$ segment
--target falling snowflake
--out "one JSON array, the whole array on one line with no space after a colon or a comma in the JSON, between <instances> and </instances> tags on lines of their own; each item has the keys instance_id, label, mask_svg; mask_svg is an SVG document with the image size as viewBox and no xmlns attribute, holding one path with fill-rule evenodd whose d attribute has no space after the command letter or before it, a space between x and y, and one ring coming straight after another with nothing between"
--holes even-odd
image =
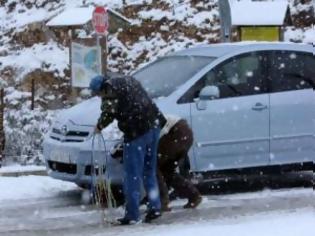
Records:
<instances>
[{"instance_id":1,"label":"falling snowflake","mask_svg":"<svg viewBox=\"0 0 315 236\"><path fill-rule=\"evenodd\" d=\"M297 57L298 56L294 53L291 53L289 56L290 59L296 59Z\"/></svg>"},{"instance_id":2,"label":"falling snowflake","mask_svg":"<svg viewBox=\"0 0 315 236\"><path fill-rule=\"evenodd\" d=\"M211 170L215 169L215 165L212 163L211 162L208 166L209 169Z\"/></svg>"},{"instance_id":3,"label":"falling snowflake","mask_svg":"<svg viewBox=\"0 0 315 236\"><path fill-rule=\"evenodd\" d=\"M246 74L247 77L253 77L254 74L253 71L247 71Z\"/></svg>"},{"instance_id":4,"label":"falling snowflake","mask_svg":"<svg viewBox=\"0 0 315 236\"><path fill-rule=\"evenodd\" d=\"M233 109L232 107L233 111L238 111L239 109L240 108L236 105L233 105Z\"/></svg>"},{"instance_id":5,"label":"falling snowflake","mask_svg":"<svg viewBox=\"0 0 315 236\"><path fill-rule=\"evenodd\" d=\"M275 155L272 153L270 153L270 160L274 160L275 159Z\"/></svg>"},{"instance_id":6,"label":"falling snowflake","mask_svg":"<svg viewBox=\"0 0 315 236\"><path fill-rule=\"evenodd\" d=\"M281 69L285 68L285 63L281 63L279 67L279 69Z\"/></svg>"}]
</instances>

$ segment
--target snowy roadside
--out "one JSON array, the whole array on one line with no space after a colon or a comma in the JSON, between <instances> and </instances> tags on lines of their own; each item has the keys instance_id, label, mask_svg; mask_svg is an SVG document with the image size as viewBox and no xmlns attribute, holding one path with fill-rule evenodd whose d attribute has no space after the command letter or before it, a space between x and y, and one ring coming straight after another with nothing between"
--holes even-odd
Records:
<instances>
[{"instance_id":1,"label":"snowy roadside","mask_svg":"<svg viewBox=\"0 0 315 236\"><path fill-rule=\"evenodd\" d=\"M241 216L233 218L227 218L223 219L219 217L217 220L207 220L205 219L193 222L181 224L182 223L165 225L128 228L119 232L119 235L130 235L128 236L138 235L141 231L141 235L150 236L189 236L194 235L203 236L207 236L211 235L216 236L225 236L229 235L238 236L287 236L307 236L312 235L315 218L314 210L310 209L302 209L303 210L277 212L269 214L257 214L249 216ZM93 234L96 236L109 235L115 235L115 233L109 233L104 231L104 233Z\"/></svg>"},{"instance_id":2,"label":"snowy roadside","mask_svg":"<svg viewBox=\"0 0 315 236\"><path fill-rule=\"evenodd\" d=\"M46 176L23 176L21 177L0 177L0 235L24 235L75 235L79 236L84 235L106 236L115 235L138 235L151 236L155 235L168 236L175 235L186 236L196 234L203 236L213 235L218 236L224 235L257 236L307 236L312 235L315 218L315 196L312 188L302 188L271 190L265 190L256 192L205 196L201 205L195 210L184 210L181 206L185 203L184 199L172 202L172 212L164 214L161 219L152 224L143 224L126 227L113 227L101 224L101 213L91 206L83 206L81 202L81 191L76 185L66 182L55 180ZM122 215L122 208L115 211L115 215Z\"/></svg>"},{"instance_id":3,"label":"snowy roadside","mask_svg":"<svg viewBox=\"0 0 315 236\"><path fill-rule=\"evenodd\" d=\"M35 171L41 171L46 170L46 168L45 166L31 165L27 165L23 166L18 164L13 164L15 165L4 166L0 168L0 173L7 173L18 172Z\"/></svg>"},{"instance_id":4,"label":"snowy roadside","mask_svg":"<svg viewBox=\"0 0 315 236\"><path fill-rule=\"evenodd\" d=\"M36 198L53 197L61 192L69 191L70 190L79 189L76 185L72 183L61 181L53 179L47 176L23 176L19 177L0 177L0 201L8 200L12 200Z\"/></svg>"},{"instance_id":5,"label":"snowy roadside","mask_svg":"<svg viewBox=\"0 0 315 236\"><path fill-rule=\"evenodd\" d=\"M0 176L11 177L16 177L26 175L40 175L45 176L47 175L47 171L45 166L31 165L21 166L23 165L17 164L13 164L15 165L4 166L0 168Z\"/></svg>"}]
</instances>

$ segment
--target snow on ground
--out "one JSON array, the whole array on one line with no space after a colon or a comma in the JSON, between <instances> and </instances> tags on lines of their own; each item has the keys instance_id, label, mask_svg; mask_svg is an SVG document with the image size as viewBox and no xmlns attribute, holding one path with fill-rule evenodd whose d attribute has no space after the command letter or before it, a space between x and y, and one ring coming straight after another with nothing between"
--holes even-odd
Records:
<instances>
[{"instance_id":1,"label":"snow on ground","mask_svg":"<svg viewBox=\"0 0 315 236\"><path fill-rule=\"evenodd\" d=\"M308 43L313 43L315 46L315 26L312 28L308 28L310 29L305 30L303 42Z\"/></svg>"},{"instance_id":2,"label":"snow on ground","mask_svg":"<svg viewBox=\"0 0 315 236\"><path fill-rule=\"evenodd\" d=\"M212 28L212 27L209 23L209 22L213 22L214 20L219 18L219 13L217 9L215 9L211 11L204 11L198 12L197 10L186 5L182 5L177 7L172 11L167 11L159 9L144 10L139 12L138 14L140 18L145 19L149 19L153 20L158 21L165 17L169 20L176 20L180 22L184 22L186 21L185 25L194 25L199 27L200 28ZM205 22L208 21L208 23Z\"/></svg>"},{"instance_id":3,"label":"snow on ground","mask_svg":"<svg viewBox=\"0 0 315 236\"><path fill-rule=\"evenodd\" d=\"M157 236L155 235L164 236L192 236L190 235L207 236L211 235L218 236L224 236L228 235L239 236L275 236L273 235L282 236L307 236L312 235L313 229L313 223L315 219L315 212L311 209L304 209L291 212L280 212L269 214L260 214L227 219L220 219L208 221L209 220L204 220L183 224L180 223L176 224L164 225L153 227L130 228L119 233L119 235L130 235L128 236L138 235L141 231L141 235L150 236ZM94 236L109 235L106 233L98 233Z\"/></svg>"},{"instance_id":4,"label":"snow on ground","mask_svg":"<svg viewBox=\"0 0 315 236\"><path fill-rule=\"evenodd\" d=\"M44 166L40 166L32 165L22 166L18 164L13 164L15 165L4 166L0 168L0 176L3 173L15 173L19 172L34 171L42 171L46 170L46 167Z\"/></svg>"},{"instance_id":5,"label":"snow on ground","mask_svg":"<svg viewBox=\"0 0 315 236\"><path fill-rule=\"evenodd\" d=\"M27 199L31 198L52 197L60 192L72 190L79 188L75 184L67 182L56 180L50 177L46 176L24 176L20 177L0 177L0 201L7 200ZM10 168L7 169L10 170Z\"/></svg>"},{"instance_id":6,"label":"snow on ground","mask_svg":"<svg viewBox=\"0 0 315 236\"><path fill-rule=\"evenodd\" d=\"M25 75L37 69L42 69L46 71L55 71L59 73L58 75L62 77L64 76L64 70L68 68L68 64L69 52L68 48L65 48L59 45L55 42L52 41L46 44L36 44L29 48L23 48L25 49L11 51L8 56L4 57L0 57L0 64L2 68L9 66L13 66L18 69L17 80L23 79Z\"/></svg>"},{"instance_id":7,"label":"snow on ground","mask_svg":"<svg viewBox=\"0 0 315 236\"><path fill-rule=\"evenodd\" d=\"M203 236L213 235L218 236L228 235L241 236L297 236L307 236L312 235L315 220L314 203L314 192L312 188L306 189L302 188L260 191L251 193L242 193L223 195L204 196L202 204L196 210L184 210L181 206L185 203L184 199L172 202L173 212L163 214L161 219L151 224L143 224L125 227L113 227L101 223L102 215L96 208L89 206L82 206L80 202L80 189L73 184L56 180L49 177L30 176L14 178L0 177L0 234L5 235L69 235L92 235L99 236L122 235L135 236L140 234L146 236L172 236L177 235L186 236L196 234ZM113 213L120 216L124 212L120 208ZM105 217L109 216L106 210Z\"/></svg>"},{"instance_id":8,"label":"snow on ground","mask_svg":"<svg viewBox=\"0 0 315 236\"><path fill-rule=\"evenodd\" d=\"M313 27L302 29L298 29L290 27L288 27L285 32L284 35L284 40L287 41L292 41L307 43L311 43L315 44L315 27Z\"/></svg>"}]
</instances>

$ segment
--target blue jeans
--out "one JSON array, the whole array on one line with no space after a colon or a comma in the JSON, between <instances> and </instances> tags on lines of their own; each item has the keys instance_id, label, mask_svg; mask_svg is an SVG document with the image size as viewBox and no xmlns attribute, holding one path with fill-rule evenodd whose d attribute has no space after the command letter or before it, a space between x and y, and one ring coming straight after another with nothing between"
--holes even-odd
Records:
<instances>
[{"instance_id":1,"label":"blue jeans","mask_svg":"<svg viewBox=\"0 0 315 236\"><path fill-rule=\"evenodd\" d=\"M132 220L140 220L140 214L139 209L141 193L141 187L142 181L148 197L149 202L148 206L149 210L160 210L161 206L158 186L156 174L157 164L157 152L160 129L154 128L143 135L129 142L124 143L123 159L124 171L124 192L126 204L126 213L125 218Z\"/></svg>"}]
</instances>

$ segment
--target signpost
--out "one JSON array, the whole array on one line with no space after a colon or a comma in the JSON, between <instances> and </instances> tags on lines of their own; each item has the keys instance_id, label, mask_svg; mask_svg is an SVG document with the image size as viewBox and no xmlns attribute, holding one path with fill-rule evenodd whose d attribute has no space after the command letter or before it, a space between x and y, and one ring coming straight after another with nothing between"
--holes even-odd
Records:
<instances>
[{"instance_id":1,"label":"signpost","mask_svg":"<svg viewBox=\"0 0 315 236\"><path fill-rule=\"evenodd\" d=\"M92 20L93 26L95 30L98 35L105 35L108 29L109 24L108 17L107 9L103 7L99 6L97 7L96 7L93 13Z\"/></svg>"},{"instance_id":2,"label":"signpost","mask_svg":"<svg viewBox=\"0 0 315 236\"><path fill-rule=\"evenodd\" d=\"M103 69L102 62L100 62L99 69L100 73L102 73L106 74L107 68L107 39L106 34L108 30L109 26L109 20L108 13L106 8L101 6L97 6L94 11L92 17L92 23L96 33L96 39L98 51L98 55L102 58L102 49L100 45L100 37L105 36L105 48L104 67L104 72Z\"/></svg>"}]
</instances>

